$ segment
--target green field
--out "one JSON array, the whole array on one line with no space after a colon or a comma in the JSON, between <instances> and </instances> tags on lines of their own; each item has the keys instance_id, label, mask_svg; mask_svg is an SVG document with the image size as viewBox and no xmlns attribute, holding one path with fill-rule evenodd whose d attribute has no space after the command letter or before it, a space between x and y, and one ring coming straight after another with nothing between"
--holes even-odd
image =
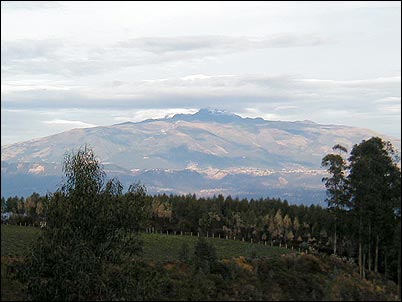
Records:
<instances>
[{"instance_id":1,"label":"green field","mask_svg":"<svg viewBox=\"0 0 402 302\"><path fill-rule=\"evenodd\" d=\"M28 251L30 246L36 239L39 235L40 229L32 227L19 226L15 225L5 225L1 224L1 256L20 256L25 255Z\"/></svg>"},{"instance_id":2,"label":"green field","mask_svg":"<svg viewBox=\"0 0 402 302\"><path fill-rule=\"evenodd\" d=\"M194 251L194 246L198 240L197 236L164 235L158 234L148 234L144 233L142 237L144 241L144 257L148 259L157 260L174 260L178 259L180 246L185 242L189 245L191 255ZM224 259L241 256L251 257L253 253L257 256L262 256L277 255L290 252L290 251L283 248L275 247L271 247L267 245L257 244L253 244L245 242L214 238L207 238L207 240L215 246L219 258Z\"/></svg>"},{"instance_id":3,"label":"green field","mask_svg":"<svg viewBox=\"0 0 402 302\"><path fill-rule=\"evenodd\" d=\"M41 229L30 227L11 225L1 225L1 298L2 301L18 301L27 300L23 293L24 285L17 281L18 280L11 279L7 276L6 269L7 264L13 261L17 257L25 255L28 253L30 245L34 242L39 235Z\"/></svg>"},{"instance_id":4,"label":"green field","mask_svg":"<svg viewBox=\"0 0 402 302\"><path fill-rule=\"evenodd\" d=\"M144 258L151 260L169 261L178 259L179 251L181 246L185 241L189 245L191 254L193 253L195 244L197 240L197 236L166 235L157 234L143 233L142 238L144 242ZM28 251L30 246L40 234L40 229L36 228L12 225L1 225L1 256L9 256L13 255L18 256L25 255ZM214 238L207 238L216 248L218 257L222 259L242 256L249 257L253 254L259 256L279 255L291 251L282 248L259 244L253 244L245 242Z\"/></svg>"},{"instance_id":5,"label":"green field","mask_svg":"<svg viewBox=\"0 0 402 302\"><path fill-rule=\"evenodd\" d=\"M27 299L23 294L24 285L17 281L8 278L6 272L6 264L16 258L26 255L29 251L30 247L40 235L41 230L38 228L13 225L1 225L1 284L1 300L8 300L19 301ZM185 241L190 249L190 254L194 254L194 246L199 238L195 236L165 235L158 234L142 233L142 238L144 242L144 258L150 260L167 262L178 259L180 248ZM279 255L291 251L282 248L259 244L253 244L245 242L215 238L207 238L216 248L217 254L220 259L242 256L249 257L253 254L259 256Z\"/></svg>"}]
</instances>

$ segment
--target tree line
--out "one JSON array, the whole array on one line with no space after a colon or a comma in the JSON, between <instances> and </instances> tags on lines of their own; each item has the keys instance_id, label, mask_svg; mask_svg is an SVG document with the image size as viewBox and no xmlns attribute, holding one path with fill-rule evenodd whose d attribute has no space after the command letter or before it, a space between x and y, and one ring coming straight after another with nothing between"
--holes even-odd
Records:
<instances>
[{"instance_id":1,"label":"tree line","mask_svg":"<svg viewBox=\"0 0 402 302\"><path fill-rule=\"evenodd\" d=\"M142 230L149 229L159 232L195 234L199 233L204 236L225 238L257 242L292 247L307 247L330 252L332 243L332 237L333 222L330 218L331 214L327 209L316 205L307 206L301 205L289 205L287 201L274 198L263 198L256 200L241 199L220 195L206 198L198 197L194 194L182 195L170 195L163 194L151 196L147 194L144 199L148 207L149 214ZM43 196L36 193L25 199L16 197L2 198L2 211L14 213L7 221L12 224L33 225L39 226L41 221L45 221L47 216L45 207L53 196ZM116 199L124 199L126 194L121 194Z\"/></svg>"}]
</instances>

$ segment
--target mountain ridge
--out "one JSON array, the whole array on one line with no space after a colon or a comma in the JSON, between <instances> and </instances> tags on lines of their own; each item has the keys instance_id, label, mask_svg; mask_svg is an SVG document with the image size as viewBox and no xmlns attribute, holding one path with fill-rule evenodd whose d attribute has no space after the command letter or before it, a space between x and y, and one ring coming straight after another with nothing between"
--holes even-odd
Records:
<instances>
[{"instance_id":1,"label":"mountain ridge","mask_svg":"<svg viewBox=\"0 0 402 302\"><path fill-rule=\"evenodd\" d=\"M228 121L223 121L222 117L230 118L234 121L253 121L275 123L275 122L288 123L299 123L317 125L314 121L309 120L293 121L276 121L266 120L260 117L251 118L249 117L242 117L236 114L223 110L214 109L206 108L202 108L195 113L191 114L187 114L179 113L172 116L166 116L162 118L150 119L146 119L142 121L135 122L129 121L118 123L112 125L120 125L129 124L146 123L167 120L178 120L182 119L187 120L196 120L200 117L210 117L212 116L217 118L212 121L224 122ZM327 124L329 126L335 126L337 125Z\"/></svg>"},{"instance_id":2,"label":"mountain ridge","mask_svg":"<svg viewBox=\"0 0 402 302\"><path fill-rule=\"evenodd\" d=\"M96 155L104 162L108 174L119 176L127 182L133 179L143 179L153 192L192 193L218 192L247 197L253 193L269 195L276 190L282 190L279 197L288 196L299 190L313 190L315 195L319 190L322 198L323 187L321 179L325 172L320 167L322 157L331 151L332 146L338 143L345 145L349 150L353 145L378 134L372 130L340 125L323 125L308 121L285 122L279 121L268 121L261 118L243 118L238 115L218 110L202 109L193 114L179 114L159 119L150 119L138 122L125 122L108 126L101 126L89 128L78 128L41 138L35 139L1 147L2 187L2 194L16 194L15 189L8 191L9 187L18 188L7 179L18 181L18 176L31 177L35 183L40 177L61 176L61 165L66 150L76 149L84 144L92 146ZM400 151L400 140L383 136L386 140L390 139ZM45 190L39 184L35 189Z\"/></svg>"}]
</instances>

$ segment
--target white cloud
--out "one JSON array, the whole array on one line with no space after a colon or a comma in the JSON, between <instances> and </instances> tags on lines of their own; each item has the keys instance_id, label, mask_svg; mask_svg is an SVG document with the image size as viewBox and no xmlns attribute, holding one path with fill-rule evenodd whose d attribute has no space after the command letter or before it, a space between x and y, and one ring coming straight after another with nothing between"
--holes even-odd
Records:
<instances>
[{"instance_id":1,"label":"white cloud","mask_svg":"<svg viewBox=\"0 0 402 302\"><path fill-rule=\"evenodd\" d=\"M397 114L401 115L401 104L394 104L396 105L392 105L384 106L379 108L380 112L385 113L393 114Z\"/></svg>"},{"instance_id":2,"label":"white cloud","mask_svg":"<svg viewBox=\"0 0 402 302\"><path fill-rule=\"evenodd\" d=\"M314 85L316 84L326 86L324 85L331 86L329 85L336 86L357 87L368 86L377 85L375 86L381 85L385 85L400 84L401 82L401 76L392 76L388 77L382 77L370 79L356 80L350 80L344 81L338 80L316 79L304 79L298 80L305 83L310 83Z\"/></svg>"},{"instance_id":3,"label":"white cloud","mask_svg":"<svg viewBox=\"0 0 402 302\"><path fill-rule=\"evenodd\" d=\"M116 122L128 122L126 121L137 122L142 121L148 119L156 119L161 118L170 117L176 114L181 113L188 114L192 114L198 111L197 109L176 108L173 108L169 109L157 109L139 110L133 111L131 114L122 116L117 116L113 118Z\"/></svg>"},{"instance_id":4,"label":"white cloud","mask_svg":"<svg viewBox=\"0 0 402 302\"><path fill-rule=\"evenodd\" d=\"M250 108L250 105L263 107L270 111L293 111L298 108L339 108L353 110L374 110L376 104L380 101L400 100L400 77L344 81L299 79L294 76L244 75L211 75L197 74L174 78L169 78L149 80L121 81L116 86L113 81L108 84L99 83L89 87L59 85L45 89L38 84L34 89L29 89L24 85L5 86L2 93L3 103L8 109L23 108L39 108L43 107L54 108L111 108L115 109L124 108L148 109L157 108L180 108L221 107L228 110Z\"/></svg>"},{"instance_id":5,"label":"white cloud","mask_svg":"<svg viewBox=\"0 0 402 302\"><path fill-rule=\"evenodd\" d=\"M108 73L112 70L117 70L136 66L162 64L172 62L190 61L222 56L227 54L271 48L314 46L330 43L328 39L315 34L277 34L265 37L196 36L176 37L143 37L120 42L115 45L111 44L105 44L101 47L87 44L64 43L58 39L50 39L36 40L30 39L2 40L2 74L10 77L21 74L57 75L65 77Z\"/></svg>"},{"instance_id":6,"label":"white cloud","mask_svg":"<svg viewBox=\"0 0 402 302\"><path fill-rule=\"evenodd\" d=\"M136 49L157 54L191 52L198 51L198 54L202 54L202 52L210 53L214 50L218 52L232 52L254 49L292 47L311 46L315 46L329 43L334 41L316 34L301 34L283 33L262 37L247 37L225 36L189 36L167 37L143 37L120 42L118 45L123 48Z\"/></svg>"},{"instance_id":7,"label":"white cloud","mask_svg":"<svg viewBox=\"0 0 402 302\"><path fill-rule=\"evenodd\" d=\"M401 97L389 96L391 97L387 97L379 99L373 101L373 103L379 104L386 103L401 103Z\"/></svg>"},{"instance_id":8,"label":"white cloud","mask_svg":"<svg viewBox=\"0 0 402 302\"><path fill-rule=\"evenodd\" d=\"M51 39L42 40L26 39L20 39L11 41L3 40L1 41L1 45L2 67L5 66L14 61L28 60L32 60L40 58L51 58L55 57L55 53L63 46L61 40Z\"/></svg>"},{"instance_id":9,"label":"white cloud","mask_svg":"<svg viewBox=\"0 0 402 302\"><path fill-rule=\"evenodd\" d=\"M29 169L28 172L28 173L35 174L39 174L44 172L45 171L45 167L41 165L35 165L35 166Z\"/></svg>"},{"instance_id":10,"label":"white cloud","mask_svg":"<svg viewBox=\"0 0 402 302\"><path fill-rule=\"evenodd\" d=\"M7 10L29 10L48 9L59 8L63 6L58 2L56 1L1 1L1 8Z\"/></svg>"},{"instance_id":11,"label":"white cloud","mask_svg":"<svg viewBox=\"0 0 402 302\"><path fill-rule=\"evenodd\" d=\"M135 119L165 116L171 110L192 110L204 107L219 108L249 116L260 116L272 119L297 120L311 119L317 122L340 123L373 128L379 131L400 136L401 38L401 19L400 2L190 2L29 2L1 1L2 61L1 67L2 81L2 138L15 141L70 129L80 123L95 125L105 125L128 118ZM64 120L70 123L49 124L42 121Z\"/></svg>"},{"instance_id":12,"label":"white cloud","mask_svg":"<svg viewBox=\"0 0 402 302\"><path fill-rule=\"evenodd\" d=\"M92 124L83 122L81 121L68 120L56 119L52 119L54 120L44 121L42 122L46 124L66 125L83 128L86 127L96 127L97 125Z\"/></svg>"}]
</instances>

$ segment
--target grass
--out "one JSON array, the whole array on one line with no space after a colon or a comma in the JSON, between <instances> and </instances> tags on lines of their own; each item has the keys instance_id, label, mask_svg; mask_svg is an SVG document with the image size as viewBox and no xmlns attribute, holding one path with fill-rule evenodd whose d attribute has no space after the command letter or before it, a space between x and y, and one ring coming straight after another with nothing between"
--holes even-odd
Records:
<instances>
[{"instance_id":1,"label":"grass","mask_svg":"<svg viewBox=\"0 0 402 302\"><path fill-rule=\"evenodd\" d=\"M183 243L186 242L190 249L190 254L194 254L194 247L198 238L197 236L189 236L171 235L151 234L147 233L143 234L144 246L144 257L151 260L169 261L178 259L179 251ZM291 252L283 248L276 247L260 244L253 244L245 242L230 240L215 238L207 238L207 241L211 243L216 248L217 256L221 259L231 258L240 256L251 257L253 254L257 256L267 256L278 255Z\"/></svg>"},{"instance_id":2,"label":"grass","mask_svg":"<svg viewBox=\"0 0 402 302\"><path fill-rule=\"evenodd\" d=\"M13 225L1 225L1 301L20 301L27 300L23 293L24 285L17 281L8 277L6 270L7 264L11 262L16 258L26 255L29 251L29 249L32 244L38 237L40 233L40 229L29 227Z\"/></svg>"},{"instance_id":3,"label":"grass","mask_svg":"<svg viewBox=\"0 0 402 302\"><path fill-rule=\"evenodd\" d=\"M178 259L179 251L182 244L186 242L190 248L190 253L193 254L195 245L199 237L193 236L167 235L143 233L142 238L144 241L144 258L151 260L170 261ZM40 229L31 227L11 225L1 225L1 256L24 256L29 250L30 245L37 239L40 233ZM217 254L220 259L242 256L249 257L253 254L257 256L266 256L279 255L291 251L282 248L259 244L253 244L246 242L214 238L208 238L206 239L216 247Z\"/></svg>"},{"instance_id":4,"label":"grass","mask_svg":"<svg viewBox=\"0 0 402 302\"><path fill-rule=\"evenodd\" d=\"M41 230L37 228L14 225L7 225L1 224L1 301L20 301L25 300L23 293L24 285L17 281L7 277L6 268L8 263L12 262L14 258L18 258L27 254L32 243L39 237ZM143 233L142 238L144 241L144 258L148 260L161 261L170 261L177 260L179 256L179 249L185 241L190 249L190 255L194 254L194 247L197 241L198 237L194 236L166 235ZM255 256L265 256L280 255L291 251L285 249L259 244L253 244L245 242L215 238L207 238L207 240L215 246L218 257L222 259L243 256L248 257Z\"/></svg>"},{"instance_id":5,"label":"grass","mask_svg":"<svg viewBox=\"0 0 402 302\"><path fill-rule=\"evenodd\" d=\"M40 233L40 229L32 227L28 227L15 225L5 225L1 224L1 256L24 256L28 252L31 245L38 237Z\"/></svg>"},{"instance_id":6,"label":"grass","mask_svg":"<svg viewBox=\"0 0 402 302\"><path fill-rule=\"evenodd\" d=\"M26 255L29 251L31 245L36 241L40 234L41 230L37 228L14 225L5 225L1 224L1 301L18 301L25 300L23 293L24 285L17 281L7 277L6 268L6 264L16 258ZM194 247L199 237L193 236L167 235L143 233L142 238L144 242L144 258L148 260L161 261L170 261L177 260L179 256L179 250L185 241L189 246L191 256L194 252ZM229 258L241 256L250 257L253 255L261 256L280 255L291 251L282 248L259 244L253 244L245 242L215 238L207 238L207 240L215 246L219 258Z\"/></svg>"}]
</instances>

